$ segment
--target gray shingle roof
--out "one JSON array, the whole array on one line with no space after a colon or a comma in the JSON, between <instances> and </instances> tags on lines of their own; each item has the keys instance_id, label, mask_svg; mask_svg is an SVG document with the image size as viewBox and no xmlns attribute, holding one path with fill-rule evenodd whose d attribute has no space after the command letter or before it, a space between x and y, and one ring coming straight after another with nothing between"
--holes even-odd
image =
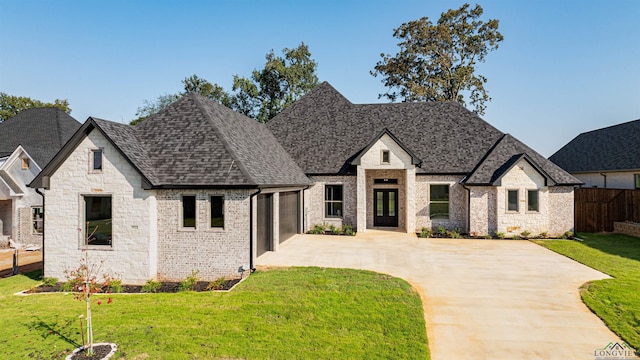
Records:
<instances>
[{"instance_id":1,"label":"gray shingle roof","mask_svg":"<svg viewBox=\"0 0 640 360\"><path fill-rule=\"evenodd\" d=\"M422 161L422 167L417 169L417 173L444 174L469 174L473 171L473 181L489 182L494 172L513 156L525 153L552 177L558 183L576 183L580 182L513 137L504 134L456 102L419 102L415 103L353 104L346 99L329 84L324 82L266 124L307 174L331 174L353 172L351 163L373 138L386 128Z\"/></svg>"},{"instance_id":2,"label":"gray shingle roof","mask_svg":"<svg viewBox=\"0 0 640 360\"><path fill-rule=\"evenodd\" d=\"M78 121L58 108L54 107L45 107L27 109L8 119L0 124L0 157L9 156L20 144L35 161L40 168L44 168L47 164L81 125Z\"/></svg>"},{"instance_id":3,"label":"gray shingle roof","mask_svg":"<svg viewBox=\"0 0 640 360\"><path fill-rule=\"evenodd\" d=\"M468 185L495 185L498 180L518 161L523 158L531 163L547 180L547 186L560 185L577 185L583 183L524 144L509 134L504 134L486 154L476 167L463 182Z\"/></svg>"},{"instance_id":4,"label":"gray shingle roof","mask_svg":"<svg viewBox=\"0 0 640 360\"><path fill-rule=\"evenodd\" d=\"M549 159L565 170L572 173L605 171L609 170L635 170L640 169L640 119L584 133L579 135L552 155Z\"/></svg>"},{"instance_id":5,"label":"gray shingle roof","mask_svg":"<svg viewBox=\"0 0 640 360\"><path fill-rule=\"evenodd\" d=\"M154 188L281 186L290 185L308 185L312 183L264 125L196 94L188 94L160 112L135 126L116 123L100 119L90 118L72 141L81 141L83 135L95 128L102 132L143 176L147 187ZM33 182L33 186L42 185L42 176L53 173L63 159L56 158L51 167L44 170ZM72 151L75 145L64 146L66 152ZM67 156L61 152L60 157Z\"/></svg>"}]
</instances>

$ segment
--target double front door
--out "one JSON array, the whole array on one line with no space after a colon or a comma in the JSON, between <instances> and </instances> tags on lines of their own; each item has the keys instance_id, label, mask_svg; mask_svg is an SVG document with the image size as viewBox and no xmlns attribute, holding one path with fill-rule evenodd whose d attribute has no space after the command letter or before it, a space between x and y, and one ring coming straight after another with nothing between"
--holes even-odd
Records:
<instances>
[{"instance_id":1,"label":"double front door","mask_svg":"<svg viewBox=\"0 0 640 360\"><path fill-rule=\"evenodd\" d=\"M398 189L374 189L374 226L387 227L398 227Z\"/></svg>"}]
</instances>

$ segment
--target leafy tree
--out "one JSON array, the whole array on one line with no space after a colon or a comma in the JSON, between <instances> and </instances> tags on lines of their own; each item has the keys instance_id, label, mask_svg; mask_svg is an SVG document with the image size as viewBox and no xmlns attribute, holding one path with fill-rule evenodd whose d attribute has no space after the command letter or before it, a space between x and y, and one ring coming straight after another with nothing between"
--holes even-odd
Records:
<instances>
[{"instance_id":1,"label":"leafy tree","mask_svg":"<svg viewBox=\"0 0 640 360\"><path fill-rule=\"evenodd\" d=\"M0 92L0 122L12 117L19 113L19 112L30 108L39 107L57 107L67 113L71 113L71 109L69 106L68 100L55 99L54 103L47 103L27 97L9 95L3 92Z\"/></svg>"},{"instance_id":2,"label":"leafy tree","mask_svg":"<svg viewBox=\"0 0 640 360\"><path fill-rule=\"evenodd\" d=\"M141 122L152 115L157 113L166 107L180 98L182 94L166 94L160 95L155 101L144 100L144 105L138 108L136 114L137 118L131 121L130 124L134 125Z\"/></svg>"},{"instance_id":3,"label":"leafy tree","mask_svg":"<svg viewBox=\"0 0 640 360\"><path fill-rule=\"evenodd\" d=\"M283 56L275 56L273 49L265 56L266 62L263 69L253 71L249 79L234 74L232 92L227 92L220 85L211 83L195 74L183 80L184 92L175 94L161 96L153 101L145 101L144 106L139 108L136 114L137 118L130 123L135 124L158 112L183 95L189 92L194 92L211 99L238 112L262 122L266 122L290 105L318 84L318 78L316 74L317 63L312 59L308 47L302 42L296 49L283 48Z\"/></svg>"},{"instance_id":4,"label":"leafy tree","mask_svg":"<svg viewBox=\"0 0 640 360\"><path fill-rule=\"evenodd\" d=\"M426 17L403 24L394 31L394 37L401 40L398 45L401 49L395 56L381 54L382 60L378 62L371 74L376 77L380 75L385 86L390 88L387 93L378 95L393 101L400 100L405 102L418 101L457 101L466 106L465 94L467 94L475 113L482 115L486 109L485 102L491 100L484 86L487 81L485 77L476 73L476 63L484 62L487 54L498 48L498 43L503 41L503 35L498 30L499 20L480 21L483 10L478 4L473 8L465 3L461 8L442 13L436 25Z\"/></svg>"},{"instance_id":5,"label":"leafy tree","mask_svg":"<svg viewBox=\"0 0 640 360\"><path fill-rule=\"evenodd\" d=\"M265 56L266 62L263 69L253 71L250 79L234 76L233 90L236 91L234 105L238 111L254 118L261 122L266 122L290 105L318 84L318 78L316 74L317 63L312 59L307 45L302 43L295 49L283 49L283 56L276 56L272 50Z\"/></svg>"}]
</instances>

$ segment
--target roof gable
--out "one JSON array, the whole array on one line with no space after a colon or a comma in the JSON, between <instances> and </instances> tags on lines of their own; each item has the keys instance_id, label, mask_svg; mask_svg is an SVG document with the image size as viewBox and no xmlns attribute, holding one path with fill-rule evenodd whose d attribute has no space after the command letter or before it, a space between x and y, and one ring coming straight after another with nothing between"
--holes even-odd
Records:
<instances>
[{"instance_id":1,"label":"roof gable","mask_svg":"<svg viewBox=\"0 0 640 360\"><path fill-rule=\"evenodd\" d=\"M582 183L579 180L569 174L509 134L504 134L485 155L472 171L462 182L468 185L499 185L501 178L521 160L525 160L535 168L545 179L547 186L564 185L577 185Z\"/></svg>"},{"instance_id":2,"label":"roof gable","mask_svg":"<svg viewBox=\"0 0 640 360\"><path fill-rule=\"evenodd\" d=\"M400 147L411 159L411 164L420 167L422 162L410 149L399 140L386 128L373 138L370 142L351 162L352 165L360 165L361 163L362 156L366 154L374 145L386 135Z\"/></svg>"},{"instance_id":3,"label":"roof gable","mask_svg":"<svg viewBox=\"0 0 640 360\"><path fill-rule=\"evenodd\" d=\"M196 94L188 94L159 113L137 125L133 126L92 118L88 120L52 162L31 185L42 188L46 183L43 178L52 174L89 132L98 129L142 176L144 188L231 187L250 187L296 185L309 185L310 181L265 127L257 122Z\"/></svg>"},{"instance_id":4,"label":"roof gable","mask_svg":"<svg viewBox=\"0 0 640 360\"><path fill-rule=\"evenodd\" d=\"M567 171L572 173L620 170L640 170L640 123L640 119L636 120L580 134L552 155L549 159Z\"/></svg>"}]
</instances>

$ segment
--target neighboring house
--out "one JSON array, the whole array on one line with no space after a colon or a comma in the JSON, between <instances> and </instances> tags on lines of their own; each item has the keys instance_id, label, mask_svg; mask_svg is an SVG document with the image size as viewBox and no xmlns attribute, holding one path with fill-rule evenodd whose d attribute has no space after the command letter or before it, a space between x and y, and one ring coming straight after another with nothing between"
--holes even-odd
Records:
<instances>
[{"instance_id":1,"label":"neighboring house","mask_svg":"<svg viewBox=\"0 0 640 360\"><path fill-rule=\"evenodd\" d=\"M34 108L25 110L10 118L0 124L0 247L7 246L10 238L17 244L27 244L42 245L43 215L42 197L33 189L26 187L80 126L77 121L60 109L52 107L50 108Z\"/></svg>"},{"instance_id":2,"label":"neighboring house","mask_svg":"<svg viewBox=\"0 0 640 360\"><path fill-rule=\"evenodd\" d=\"M549 159L584 183L584 187L610 188L619 189L640 189L640 119L580 134L555 153Z\"/></svg>"},{"instance_id":3,"label":"neighboring house","mask_svg":"<svg viewBox=\"0 0 640 360\"><path fill-rule=\"evenodd\" d=\"M121 277L124 283L141 284L151 278L179 281L197 270L202 280L238 276L238 272L253 266L254 259L267 251L277 251L280 243L316 224L351 224L361 233L373 227L413 232L422 227L456 229L480 235L503 232L510 236L522 232L558 234L573 228L573 188L579 181L516 139L496 129L455 102L354 105L324 82L265 125L193 93L189 94L135 127L90 117L29 186L43 189L46 203L45 234L45 275L61 278L66 270L76 267L84 248L94 261L103 261L103 270Z\"/></svg>"},{"instance_id":4,"label":"neighboring house","mask_svg":"<svg viewBox=\"0 0 640 360\"><path fill-rule=\"evenodd\" d=\"M125 283L142 284L152 278L164 280L181 280L196 270L201 278L211 280L221 277L237 277L241 269L250 269L254 258L266 251L265 244L278 243L301 231L301 191L312 183L264 125L196 94L188 94L159 113L134 126L89 118L29 186L43 189L46 205L45 232L45 275L63 279L65 270L77 267L84 248L88 249L92 261L103 262L103 271L120 276Z\"/></svg>"},{"instance_id":5,"label":"neighboring house","mask_svg":"<svg viewBox=\"0 0 640 360\"><path fill-rule=\"evenodd\" d=\"M528 230L533 236L547 231L552 236L573 229L573 188L581 182L510 135L502 133L456 102L389 103L385 104L352 104L326 82L320 85L270 121L267 126L315 184L304 195L305 228L318 224L353 224L360 233L371 228L393 228L412 233L422 227L456 229L479 236L503 231L508 237Z\"/></svg>"}]
</instances>

